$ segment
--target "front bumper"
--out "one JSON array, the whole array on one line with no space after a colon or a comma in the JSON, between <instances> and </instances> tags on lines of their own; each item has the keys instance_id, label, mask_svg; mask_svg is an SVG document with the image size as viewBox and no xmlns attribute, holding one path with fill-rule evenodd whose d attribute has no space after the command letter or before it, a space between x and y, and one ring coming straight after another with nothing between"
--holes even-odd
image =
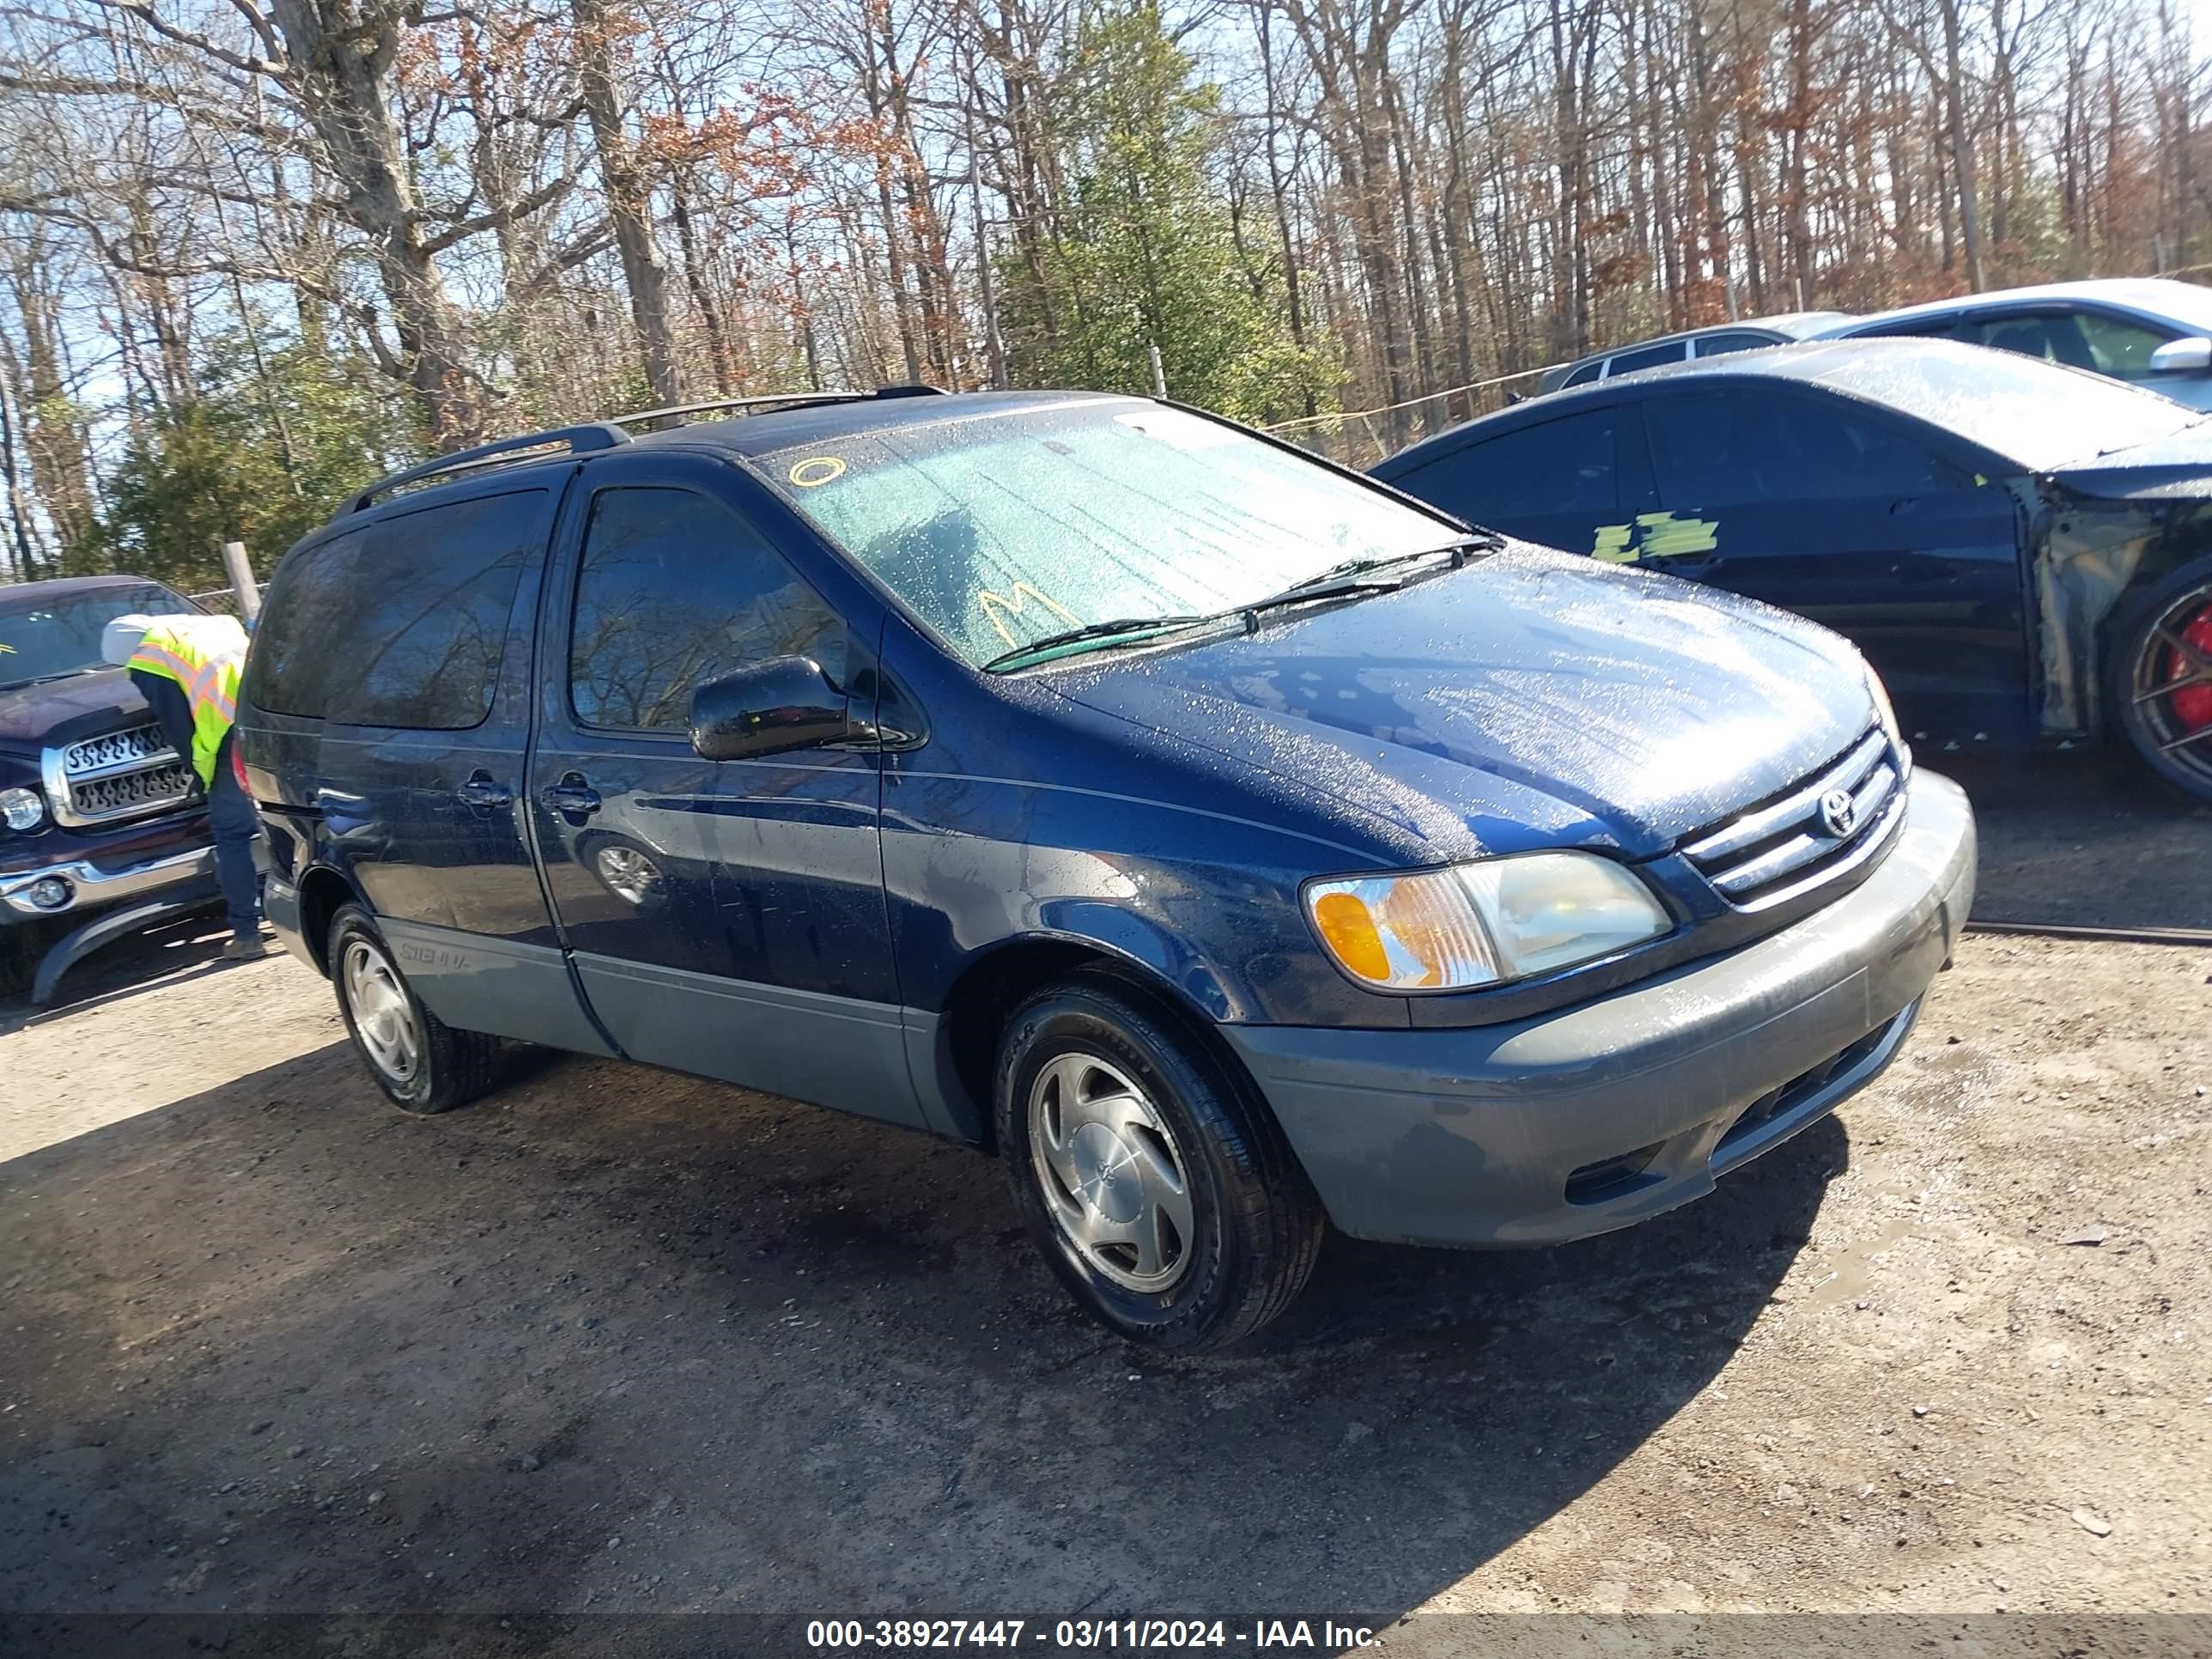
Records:
<instances>
[{"instance_id":1,"label":"front bumper","mask_svg":"<svg viewBox=\"0 0 2212 1659\"><path fill-rule=\"evenodd\" d=\"M1454 1030L1368 1030L1238 1025L1218 1028L1244 1060L1338 1227L1358 1237L1431 1244L1499 1246L1557 1243L1632 1224L1710 1192L1717 1177L1825 1115L1888 1064L1965 924L1975 880L1972 809L1955 784L1923 770L1913 778L1899 842L1872 877L1826 908L1755 943L1578 1006L1515 1024Z\"/></svg>"},{"instance_id":2,"label":"front bumper","mask_svg":"<svg viewBox=\"0 0 2212 1659\"><path fill-rule=\"evenodd\" d=\"M0 875L0 923L22 918L54 918L86 913L173 887L211 878L216 870L212 846L204 845L191 849L110 866L88 860L73 860ZM60 904L43 905L33 902L30 894L40 883L57 879L65 885L69 896Z\"/></svg>"}]
</instances>

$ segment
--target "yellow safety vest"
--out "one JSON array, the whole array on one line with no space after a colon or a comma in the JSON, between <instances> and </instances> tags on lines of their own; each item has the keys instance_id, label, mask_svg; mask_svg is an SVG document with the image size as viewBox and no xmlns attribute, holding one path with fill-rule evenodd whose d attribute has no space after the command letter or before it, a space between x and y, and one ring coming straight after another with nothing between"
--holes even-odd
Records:
<instances>
[{"instance_id":1,"label":"yellow safety vest","mask_svg":"<svg viewBox=\"0 0 2212 1659\"><path fill-rule=\"evenodd\" d=\"M185 692L193 723L191 763L204 787L212 787L218 746L234 722L237 691L248 641L241 623L229 617L177 614L155 617L127 665L131 670L149 672L173 680Z\"/></svg>"}]
</instances>

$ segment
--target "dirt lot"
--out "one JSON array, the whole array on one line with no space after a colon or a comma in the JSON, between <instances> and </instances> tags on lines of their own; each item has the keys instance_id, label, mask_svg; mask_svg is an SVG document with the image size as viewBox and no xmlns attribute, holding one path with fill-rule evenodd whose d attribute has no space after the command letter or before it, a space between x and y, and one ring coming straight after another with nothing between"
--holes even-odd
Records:
<instances>
[{"instance_id":1,"label":"dirt lot","mask_svg":"<svg viewBox=\"0 0 2212 1659\"><path fill-rule=\"evenodd\" d=\"M1902 1059L1877 1086L1695 1206L1636 1231L1550 1252L1483 1257L1332 1243L1306 1300L1255 1346L1201 1362L1143 1357L1075 1317L1023 1239L995 1164L904 1133L665 1073L518 1051L501 1092L466 1112L415 1121L386 1109L345 1049L325 984L287 959L226 969L190 938L155 941L106 964L55 1014L0 1016L0 1604L21 1646L71 1644L33 1615L198 1611L444 1614L383 1635L238 1626L228 1651L706 1651L718 1626L595 1621L592 1615L716 1610L820 1616L1189 1614L1397 1620L1396 1648L1465 1649L1464 1613L1917 1612L1950 1621L1894 1626L1947 1651L2203 1651L2212 1645L2212 951L1985 936L1968 940ZM2124 925L2212 924L2212 821L2070 767L1966 775L1985 805L1985 914ZM1604 1651L1610 1626L1485 1624L1486 1651ZM1750 1650L1815 1651L1807 1631L1767 1624Z\"/></svg>"}]
</instances>

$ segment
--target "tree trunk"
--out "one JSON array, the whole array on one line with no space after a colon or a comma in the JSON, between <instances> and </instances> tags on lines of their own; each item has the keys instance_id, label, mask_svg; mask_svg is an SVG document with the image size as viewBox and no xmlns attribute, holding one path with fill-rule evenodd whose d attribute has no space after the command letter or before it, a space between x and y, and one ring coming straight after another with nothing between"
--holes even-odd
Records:
<instances>
[{"instance_id":1,"label":"tree trunk","mask_svg":"<svg viewBox=\"0 0 2212 1659\"><path fill-rule=\"evenodd\" d=\"M1948 130L1959 210L1960 235L1971 290L1978 293L1985 288L1976 188L1974 152L1965 112L1966 79L1962 59L1958 0L1939 0L1944 30Z\"/></svg>"},{"instance_id":2,"label":"tree trunk","mask_svg":"<svg viewBox=\"0 0 2212 1659\"><path fill-rule=\"evenodd\" d=\"M459 448L482 435L485 416L481 386L466 367L460 329L434 253L422 234L406 140L396 116L391 76L400 42L398 13L367 8L356 0L271 0L271 14L284 39L293 89L327 151L343 195L343 213L368 241L399 343L395 368L416 396L428 436L439 449Z\"/></svg>"},{"instance_id":3,"label":"tree trunk","mask_svg":"<svg viewBox=\"0 0 2212 1659\"><path fill-rule=\"evenodd\" d=\"M582 94L601 173L603 190L629 299L629 307L649 389L657 405L674 404L683 398L668 300L666 270L653 229L651 210L651 182L626 130L627 100L615 37L619 24L607 0L571 0L576 27L574 46Z\"/></svg>"}]
</instances>

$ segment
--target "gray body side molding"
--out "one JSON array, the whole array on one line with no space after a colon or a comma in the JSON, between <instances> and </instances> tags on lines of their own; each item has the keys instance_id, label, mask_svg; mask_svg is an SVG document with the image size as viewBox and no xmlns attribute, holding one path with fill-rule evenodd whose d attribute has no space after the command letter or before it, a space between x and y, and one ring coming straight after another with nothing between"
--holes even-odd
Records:
<instances>
[{"instance_id":1,"label":"gray body side molding","mask_svg":"<svg viewBox=\"0 0 2212 1659\"><path fill-rule=\"evenodd\" d=\"M578 952L573 957L586 997L631 1058L915 1128L935 1129L922 1109L908 1064L906 1012L899 1006Z\"/></svg>"},{"instance_id":2,"label":"gray body side molding","mask_svg":"<svg viewBox=\"0 0 2212 1659\"><path fill-rule=\"evenodd\" d=\"M561 950L549 946L522 945L439 927L379 916L376 924L392 945L408 984L434 1015L457 1028L604 1057L618 1054L588 1010Z\"/></svg>"}]
</instances>

